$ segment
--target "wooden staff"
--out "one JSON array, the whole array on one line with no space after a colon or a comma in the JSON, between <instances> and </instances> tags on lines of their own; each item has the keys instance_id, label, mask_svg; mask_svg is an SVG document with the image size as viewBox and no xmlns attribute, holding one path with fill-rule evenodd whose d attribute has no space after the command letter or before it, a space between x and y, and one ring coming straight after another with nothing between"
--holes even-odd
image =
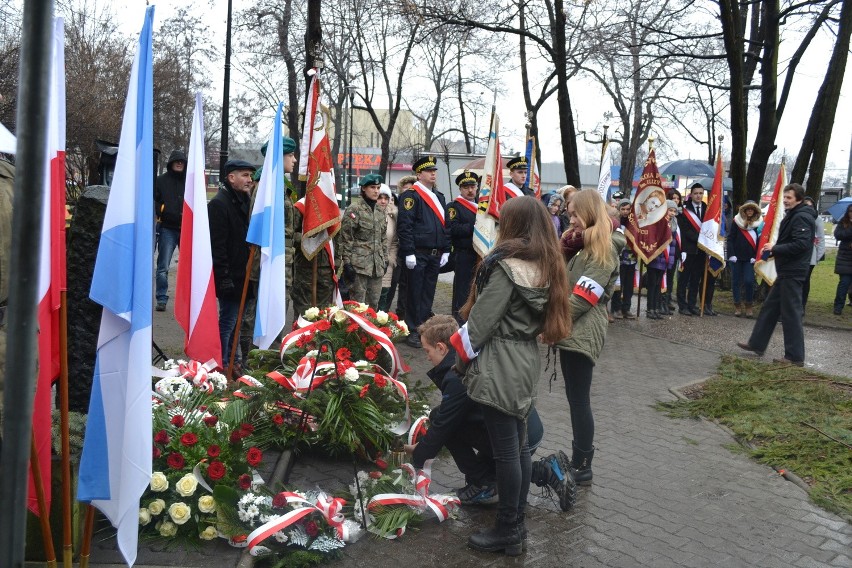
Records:
<instances>
[{"instance_id":1,"label":"wooden staff","mask_svg":"<svg viewBox=\"0 0 852 568\"><path fill-rule=\"evenodd\" d=\"M700 307L700 317L703 317L704 313L705 301L707 282L709 267L709 255L707 255L705 260L704 275L703 273L702 286L701 298Z\"/></svg>"},{"instance_id":2,"label":"wooden staff","mask_svg":"<svg viewBox=\"0 0 852 568\"><path fill-rule=\"evenodd\" d=\"M80 568L88 568L93 534L95 508L90 504L88 504L84 524L84 531L82 539L81 549L79 563Z\"/></svg>"},{"instance_id":3,"label":"wooden staff","mask_svg":"<svg viewBox=\"0 0 852 568\"><path fill-rule=\"evenodd\" d=\"M44 489L40 464L34 436L31 439L31 452L30 463L37 500L41 530L47 566L51 568L55 568L57 565L49 516Z\"/></svg>"},{"instance_id":4,"label":"wooden staff","mask_svg":"<svg viewBox=\"0 0 852 568\"><path fill-rule=\"evenodd\" d=\"M311 299L312 303L311 304L312 308L317 306L317 294L318 272L318 261L317 257L319 253L312 259L312 276ZM301 314L296 314L297 318Z\"/></svg>"},{"instance_id":5,"label":"wooden staff","mask_svg":"<svg viewBox=\"0 0 852 568\"><path fill-rule=\"evenodd\" d=\"M229 363L227 371L228 380L233 380L232 376L235 356L240 337L240 332L247 293L253 262L257 247L251 245L244 281L234 334L230 354Z\"/></svg>"},{"instance_id":6,"label":"wooden staff","mask_svg":"<svg viewBox=\"0 0 852 568\"><path fill-rule=\"evenodd\" d=\"M69 396L67 342L67 292L63 290L60 294L60 327L59 331L60 355L59 397L60 411L61 463L62 486L61 490L63 530L63 568L72 568L73 560L72 518L71 479L70 441L69 422Z\"/></svg>"},{"instance_id":7,"label":"wooden staff","mask_svg":"<svg viewBox=\"0 0 852 568\"><path fill-rule=\"evenodd\" d=\"M642 293L641 295L642 287L642 271L643 263L640 258L637 269L638 271L638 279L639 287L638 285L637 306L637 320L640 316L641 312L641 301ZM633 283L632 281L629 285L632 287ZM622 283L622 288L623 290L624 283ZM622 299L624 295L622 291Z\"/></svg>"}]
</instances>

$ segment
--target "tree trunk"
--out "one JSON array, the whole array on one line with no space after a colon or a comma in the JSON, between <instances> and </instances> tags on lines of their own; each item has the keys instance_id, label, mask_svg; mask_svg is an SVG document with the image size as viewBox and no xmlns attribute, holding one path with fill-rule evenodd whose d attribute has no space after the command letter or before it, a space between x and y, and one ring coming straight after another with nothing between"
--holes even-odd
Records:
<instances>
[{"instance_id":1,"label":"tree trunk","mask_svg":"<svg viewBox=\"0 0 852 568\"><path fill-rule=\"evenodd\" d=\"M807 184L807 194L817 202L820 194L828 148L840 95L852 34L852 2L846 1L842 6L836 43L821 87L818 93L803 141L790 177L791 182L802 183L810 162L810 166Z\"/></svg>"},{"instance_id":2,"label":"tree trunk","mask_svg":"<svg viewBox=\"0 0 852 568\"><path fill-rule=\"evenodd\" d=\"M730 175L733 186L733 195L734 203L743 203L746 199L746 185L747 107L744 80L744 51L743 36L740 25L740 8L737 0L719 0L724 43L730 75L731 143L731 152Z\"/></svg>"},{"instance_id":3,"label":"tree trunk","mask_svg":"<svg viewBox=\"0 0 852 568\"><path fill-rule=\"evenodd\" d=\"M567 85L566 36L566 25L564 9L562 0L556 0L552 35L553 39L554 63L557 74L557 102L559 111L560 131L564 165L567 183L579 188L581 187L578 152L573 113Z\"/></svg>"}]
</instances>

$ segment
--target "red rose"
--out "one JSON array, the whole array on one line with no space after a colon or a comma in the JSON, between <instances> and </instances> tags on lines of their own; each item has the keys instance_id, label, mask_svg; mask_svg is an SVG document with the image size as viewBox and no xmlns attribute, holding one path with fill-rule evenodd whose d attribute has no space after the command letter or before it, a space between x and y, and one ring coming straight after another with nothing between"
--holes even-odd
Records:
<instances>
[{"instance_id":1,"label":"red rose","mask_svg":"<svg viewBox=\"0 0 852 568\"><path fill-rule=\"evenodd\" d=\"M319 528L316 522L312 521L308 521L305 525L305 530L309 537L314 538L320 533Z\"/></svg>"},{"instance_id":2,"label":"red rose","mask_svg":"<svg viewBox=\"0 0 852 568\"><path fill-rule=\"evenodd\" d=\"M388 465L384 460L380 459L375 459L375 464L382 470L383 470L387 469Z\"/></svg>"},{"instance_id":3,"label":"red rose","mask_svg":"<svg viewBox=\"0 0 852 568\"><path fill-rule=\"evenodd\" d=\"M224 477L226 473L226 469L223 463L217 460L214 460L209 464L207 472L208 477L212 480L218 480Z\"/></svg>"},{"instance_id":4,"label":"red rose","mask_svg":"<svg viewBox=\"0 0 852 568\"><path fill-rule=\"evenodd\" d=\"M379 479L382 477L382 473L379 471L372 471L369 473L369 477L373 479Z\"/></svg>"},{"instance_id":5,"label":"red rose","mask_svg":"<svg viewBox=\"0 0 852 568\"><path fill-rule=\"evenodd\" d=\"M388 385L387 384L387 380L382 374L376 373L374 376L374 384L379 388L383 388Z\"/></svg>"},{"instance_id":6,"label":"red rose","mask_svg":"<svg viewBox=\"0 0 852 568\"><path fill-rule=\"evenodd\" d=\"M191 432L187 432L181 436L181 444L187 447L190 447L194 445L199 441L197 435Z\"/></svg>"},{"instance_id":7,"label":"red rose","mask_svg":"<svg viewBox=\"0 0 852 568\"><path fill-rule=\"evenodd\" d=\"M171 424L176 426L180 428L184 426L185 422L184 416L180 415L176 415L171 418Z\"/></svg>"},{"instance_id":8,"label":"red rose","mask_svg":"<svg viewBox=\"0 0 852 568\"><path fill-rule=\"evenodd\" d=\"M249 435L253 433L255 430L254 426L248 423L245 423L241 424L240 429L243 433L244 437Z\"/></svg>"},{"instance_id":9,"label":"red rose","mask_svg":"<svg viewBox=\"0 0 852 568\"><path fill-rule=\"evenodd\" d=\"M168 455L167 459L167 463L170 468L175 469L182 469L185 465L185 460L181 453L173 452Z\"/></svg>"},{"instance_id":10,"label":"red rose","mask_svg":"<svg viewBox=\"0 0 852 568\"><path fill-rule=\"evenodd\" d=\"M252 481L252 477L247 474L242 474L238 479L238 486L243 490L248 490L251 486Z\"/></svg>"},{"instance_id":11,"label":"red rose","mask_svg":"<svg viewBox=\"0 0 852 568\"><path fill-rule=\"evenodd\" d=\"M208 427L212 427L216 425L218 421L218 417L214 415L210 415L210 416L205 417L204 416L203 421Z\"/></svg>"},{"instance_id":12,"label":"red rose","mask_svg":"<svg viewBox=\"0 0 852 568\"><path fill-rule=\"evenodd\" d=\"M331 323L327 320L321 320L319 321L318 321L315 328L316 330L322 332L327 331L331 328Z\"/></svg>"},{"instance_id":13,"label":"red rose","mask_svg":"<svg viewBox=\"0 0 852 568\"><path fill-rule=\"evenodd\" d=\"M272 508L284 508L287 504L287 499L285 494L282 492L275 495L272 500Z\"/></svg>"},{"instance_id":14,"label":"red rose","mask_svg":"<svg viewBox=\"0 0 852 568\"><path fill-rule=\"evenodd\" d=\"M360 399L361 398L364 398L368 392L369 386L369 384L365 384L362 388L359 394Z\"/></svg>"},{"instance_id":15,"label":"red rose","mask_svg":"<svg viewBox=\"0 0 852 568\"><path fill-rule=\"evenodd\" d=\"M390 312L388 314L389 318L393 321L398 321L399 319L398 315L396 313Z\"/></svg>"},{"instance_id":16,"label":"red rose","mask_svg":"<svg viewBox=\"0 0 852 568\"><path fill-rule=\"evenodd\" d=\"M155 446L153 448L153 458L156 459L160 458L162 454L161 450Z\"/></svg>"},{"instance_id":17,"label":"red rose","mask_svg":"<svg viewBox=\"0 0 852 568\"><path fill-rule=\"evenodd\" d=\"M282 425L284 423L284 419L282 415L279 413L280 414L275 414L272 418L273 422L278 425Z\"/></svg>"},{"instance_id":18,"label":"red rose","mask_svg":"<svg viewBox=\"0 0 852 568\"><path fill-rule=\"evenodd\" d=\"M239 443L242 440L243 436L241 431L239 430L235 430L230 434L229 439L230 443L235 444Z\"/></svg>"},{"instance_id":19,"label":"red rose","mask_svg":"<svg viewBox=\"0 0 852 568\"><path fill-rule=\"evenodd\" d=\"M351 351L347 347L342 347L337 350L335 357L338 361L342 361L346 360L351 359L352 355Z\"/></svg>"},{"instance_id":20,"label":"red rose","mask_svg":"<svg viewBox=\"0 0 852 568\"><path fill-rule=\"evenodd\" d=\"M251 447L246 454L246 459L249 465L254 466L258 465L262 460L263 455L261 450L256 447Z\"/></svg>"},{"instance_id":21,"label":"red rose","mask_svg":"<svg viewBox=\"0 0 852 568\"><path fill-rule=\"evenodd\" d=\"M169 437L165 430L161 430L155 434L154 439L155 443L164 445L169 443Z\"/></svg>"},{"instance_id":22,"label":"red rose","mask_svg":"<svg viewBox=\"0 0 852 568\"><path fill-rule=\"evenodd\" d=\"M210 445L207 450L207 455L210 457L214 458L219 456L221 451L220 446L216 445Z\"/></svg>"}]
</instances>

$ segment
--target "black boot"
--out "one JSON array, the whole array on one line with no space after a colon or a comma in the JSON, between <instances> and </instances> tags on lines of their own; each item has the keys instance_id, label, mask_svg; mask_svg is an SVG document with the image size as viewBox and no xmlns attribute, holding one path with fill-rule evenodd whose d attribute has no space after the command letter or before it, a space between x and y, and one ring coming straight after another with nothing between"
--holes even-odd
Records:
<instances>
[{"instance_id":1,"label":"black boot","mask_svg":"<svg viewBox=\"0 0 852 568\"><path fill-rule=\"evenodd\" d=\"M593 446L592 449L585 451L572 444L573 446L573 454L571 462L572 471L576 484L584 486L588 486L592 484L593 475L591 465L595 450Z\"/></svg>"},{"instance_id":2,"label":"black boot","mask_svg":"<svg viewBox=\"0 0 852 568\"><path fill-rule=\"evenodd\" d=\"M570 461L564 452L560 451L532 463L532 472L531 481L538 487L548 488L547 493L551 490L558 496L560 509L564 512L569 511L574 505L576 501L576 486L571 469Z\"/></svg>"},{"instance_id":3,"label":"black boot","mask_svg":"<svg viewBox=\"0 0 852 568\"><path fill-rule=\"evenodd\" d=\"M522 543L522 551L525 552L527 551L527 542L528 532L525 523L525 513L518 513L518 530L520 534Z\"/></svg>"},{"instance_id":4,"label":"black boot","mask_svg":"<svg viewBox=\"0 0 852 568\"><path fill-rule=\"evenodd\" d=\"M522 554L523 550L521 535L517 520L510 522L504 521L498 517L497 521L494 527L470 536L468 540L468 546L476 550L488 552L498 552L502 551L508 556L518 556Z\"/></svg>"}]
</instances>

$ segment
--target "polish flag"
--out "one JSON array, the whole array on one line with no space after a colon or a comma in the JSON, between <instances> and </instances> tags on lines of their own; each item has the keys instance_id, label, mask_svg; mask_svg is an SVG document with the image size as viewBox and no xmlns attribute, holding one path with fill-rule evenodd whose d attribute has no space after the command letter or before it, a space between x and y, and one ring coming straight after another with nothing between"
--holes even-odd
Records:
<instances>
[{"instance_id":1,"label":"polish flag","mask_svg":"<svg viewBox=\"0 0 852 568\"><path fill-rule=\"evenodd\" d=\"M53 29L51 73L49 96L47 150L43 195L38 293L39 301L37 310L38 324L38 381L35 395L33 419L33 432L47 506L49 511L51 496L51 384L58 378L60 371L60 314L61 292L66 290L65 240L65 105L64 36L64 22L62 18L55 18ZM34 514L38 515L38 505L33 477L30 469L27 506Z\"/></svg>"},{"instance_id":2,"label":"polish flag","mask_svg":"<svg viewBox=\"0 0 852 568\"><path fill-rule=\"evenodd\" d=\"M189 147L180 244L181 257L178 264L176 290L175 313L176 320L185 332L185 352L188 357L203 362L214 360L219 367L222 363L222 358L217 306L212 268L212 260L206 196L203 115L201 94L196 92L196 102Z\"/></svg>"}]
</instances>

